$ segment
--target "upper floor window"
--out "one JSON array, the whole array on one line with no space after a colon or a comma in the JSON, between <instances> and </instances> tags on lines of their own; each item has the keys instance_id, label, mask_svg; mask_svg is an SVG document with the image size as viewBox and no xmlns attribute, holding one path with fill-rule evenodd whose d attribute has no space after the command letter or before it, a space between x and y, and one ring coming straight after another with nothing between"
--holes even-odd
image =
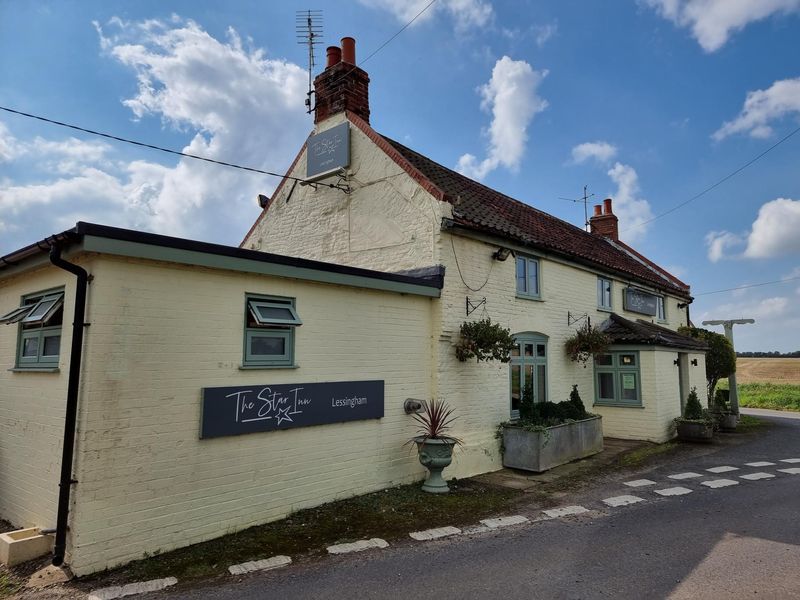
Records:
<instances>
[{"instance_id":1,"label":"upper floor window","mask_svg":"<svg viewBox=\"0 0 800 600\"><path fill-rule=\"evenodd\" d=\"M245 306L245 344L243 366L294 366L294 344L295 328L303 323L296 312L294 299L289 298L247 295Z\"/></svg>"},{"instance_id":2,"label":"upper floor window","mask_svg":"<svg viewBox=\"0 0 800 600\"><path fill-rule=\"evenodd\" d=\"M657 320L662 321L666 321L666 311L665 296L657 296L656 300L656 304Z\"/></svg>"},{"instance_id":3,"label":"upper floor window","mask_svg":"<svg viewBox=\"0 0 800 600\"><path fill-rule=\"evenodd\" d=\"M0 317L0 323L10 324L19 323L19 329L16 359L16 368L54 367L58 365L60 350L63 315L64 290L53 290L23 296L20 306Z\"/></svg>"},{"instance_id":4,"label":"upper floor window","mask_svg":"<svg viewBox=\"0 0 800 600\"><path fill-rule=\"evenodd\" d=\"M516 290L518 294L531 297L540 297L540 264L538 259L528 257L520 256L516 258Z\"/></svg>"},{"instance_id":5,"label":"upper floor window","mask_svg":"<svg viewBox=\"0 0 800 600\"><path fill-rule=\"evenodd\" d=\"M598 308L606 310L612 310L612 280L598 276L597 283L597 302Z\"/></svg>"}]
</instances>

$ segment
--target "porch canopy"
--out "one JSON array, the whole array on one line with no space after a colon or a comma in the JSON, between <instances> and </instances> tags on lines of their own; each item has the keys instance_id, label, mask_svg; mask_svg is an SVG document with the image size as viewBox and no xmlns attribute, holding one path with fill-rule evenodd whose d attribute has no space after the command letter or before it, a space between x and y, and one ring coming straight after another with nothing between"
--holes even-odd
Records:
<instances>
[{"instance_id":1,"label":"porch canopy","mask_svg":"<svg viewBox=\"0 0 800 600\"><path fill-rule=\"evenodd\" d=\"M640 319L633 321L612 313L606 321L601 325L601 329L611 338L612 344L640 344L673 348L701 352L708 351L708 346L700 340L680 334L675 331L648 321Z\"/></svg>"}]
</instances>

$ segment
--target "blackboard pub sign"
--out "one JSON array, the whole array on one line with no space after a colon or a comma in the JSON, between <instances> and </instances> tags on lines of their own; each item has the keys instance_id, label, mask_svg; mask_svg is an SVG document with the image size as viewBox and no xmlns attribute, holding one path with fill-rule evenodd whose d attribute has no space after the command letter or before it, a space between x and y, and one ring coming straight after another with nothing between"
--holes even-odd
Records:
<instances>
[{"instance_id":1,"label":"blackboard pub sign","mask_svg":"<svg viewBox=\"0 0 800 600\"><path fill-rule=\"evenodd\" d=\"M202 388L201 439L286 429L300 427L380 418L384 417L384 380L379 380L221 387Z\"/></svg>"},{"instance_id":2,"label":"blackboard pub sign","mask_svg":"<svg viewBox=\"0 0 800 600\"><path fill-rule=\"evenodd\" d=\"M629 287L625 289L624 300L624 308L629 311L654 317L657 313L657 296L636 288Z\"/></svg>"}]
</instances>

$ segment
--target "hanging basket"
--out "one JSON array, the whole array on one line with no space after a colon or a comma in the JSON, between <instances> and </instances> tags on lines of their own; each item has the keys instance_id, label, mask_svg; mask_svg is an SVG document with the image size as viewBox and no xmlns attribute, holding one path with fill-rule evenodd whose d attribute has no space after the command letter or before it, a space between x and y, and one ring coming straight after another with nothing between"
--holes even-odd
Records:
<instances>
[{"instance_id":1,"label":"hanging basket","mask_svg":"<svg viewBox=\"0 0 800 600\"><path fill-rule=\"evenodd\" d=\"M576 333L565 341L565 352L571 361L584 363L584 368L593 355L606 353L611 342L609 336L596 327L592 326L587 322L576 331Z\"/></svg>"},{"instance_id":2,"label":"hanging basket","mask_svg":"<svg viewBox=\"0 0 800 600\"><path fill-rule=\"evenodd\" d=\"M463 362L475 357L479 361L498 360L505 363L510 362L510 354L514 344L510 329L504 328L497 323L493 323L488 318L477 321L465 322L460 327L460 338L456 345L455 353L458 359Z\"/></svg>"}]
</instances>

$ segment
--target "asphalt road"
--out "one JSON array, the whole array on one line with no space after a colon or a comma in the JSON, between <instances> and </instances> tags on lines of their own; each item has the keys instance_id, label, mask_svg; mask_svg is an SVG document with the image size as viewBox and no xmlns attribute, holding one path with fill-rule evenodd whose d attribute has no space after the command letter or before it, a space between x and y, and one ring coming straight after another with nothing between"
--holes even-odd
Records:
<instances>
[{"instance_id":1,"label":"asphalt road","mask_svg":"<svg viewBox=\"0 0 800 600\"><path fill-rule=\"evenodd\" d=\"M236 579L222 580L193 589L174 589L163 597L202 600L235 598L243 600L259 599L484 598L522 599L541 598L800 598L800 476L777 471L782 468L800 467L780 460L800 457L800 419L769 416L775 424L769 434L749 442L660 467L645 475L658 484L647 488L628 488L620 481L615 489L602 489L579 500L591 511L579 516L533 523L515 528L424 543L410 543L356 555L329 558ZM611 495L633 494L646 500L630 506L609 509L600 500ZM737 485L716 489L705 488L700 482L721 477L739 481ZM693 493L663 498L652 490L683 485ZM702 473L703 478L675 481L667 476L686 471ZM742 480L739 475L756 472L775 474L774 478L752 481ZM704 469L725 465L738 466L738 471L713 475ZM747 467L744 462L775 461L775 466Z\"/></svg>"}]
</instances>

